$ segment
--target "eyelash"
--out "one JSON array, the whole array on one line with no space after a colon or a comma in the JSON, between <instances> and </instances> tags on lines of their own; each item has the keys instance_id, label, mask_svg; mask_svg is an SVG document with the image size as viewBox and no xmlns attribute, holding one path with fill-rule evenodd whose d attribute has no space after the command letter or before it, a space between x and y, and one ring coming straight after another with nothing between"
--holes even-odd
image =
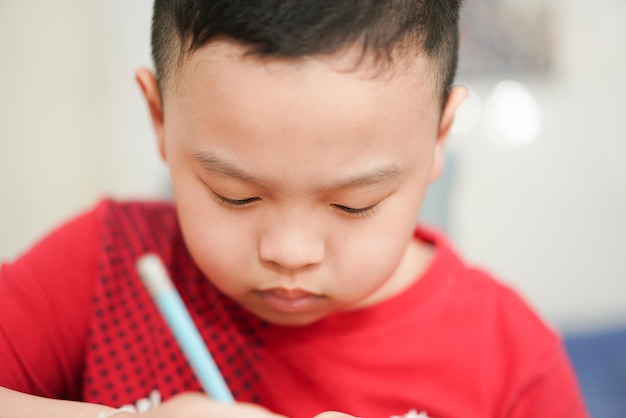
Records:
<instances>
[{"instance_id":1,"label":"eyelash","mask_svg":"<svg viewBox=\"0 0 626 418\"><path fill-rule=\"evenodd\" d=\"M360 219L368 217L374 215L378 206L378 204L363 208L352 208L341 205L334 204L333 206L345 213L349 216L355 218Z\"/></svg>"},{"instance_id":2,"label":"eyelash","mask_svg":"<svg viewBox=\"0 0 626 418\"><path fill-rule=\"evenodd\" d=\"M253 197L254 198L243 199L239 200L229 199L214 192L212 192L213 195L218 202L220 204L228 208L232 208L237 209L243 208L260 199Z\"/></svg>"},{"instance_id":3,"label":"eyelash","mask_svg":"<svg viewBox=\"0 0 626 418\"><path fill-rule=\"evenodd\" d=\"M376 213L378 204L362 208L353 208L341 205L335 204L333 206L343 212L350 217L360 219L371 216ZM240 209L245 207L260 199L255 197L251 198L238 200L229 199L214 192L212 193L217 202L227 208Z\"/></svg>"}]
</instances>

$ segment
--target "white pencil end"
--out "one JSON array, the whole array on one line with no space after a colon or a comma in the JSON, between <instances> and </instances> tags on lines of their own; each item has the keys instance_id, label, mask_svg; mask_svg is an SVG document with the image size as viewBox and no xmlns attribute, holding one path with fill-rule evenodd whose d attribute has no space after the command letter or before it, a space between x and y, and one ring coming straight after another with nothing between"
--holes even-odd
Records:
<instances>
[{"instance_id":1,"label":"white pencil end","mask_svg":"<svg viewBox=\"0 0 626 418\"><path fill-rule=\"evenodd\" d=\"M144 284L150 293L154 296L170 291L173 287L171 280L160 258L156 254L148 253L141 256L137 261L136 266Z\"/></svg>"}]
</instances>

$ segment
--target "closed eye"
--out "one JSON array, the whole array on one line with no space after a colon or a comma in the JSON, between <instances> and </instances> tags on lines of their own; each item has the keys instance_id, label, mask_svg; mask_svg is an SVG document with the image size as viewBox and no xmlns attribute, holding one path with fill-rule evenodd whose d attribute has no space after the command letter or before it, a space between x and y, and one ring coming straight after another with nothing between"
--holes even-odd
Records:
<instances>
[{"instance_id":1,"label":"closed eye","mask_svg":"<svg viewBox=\"0 0 626 418\"><path fill-rule=\"evenodd\" d=\"M229 208L242 208L260 199L259 197L254 197L243 199L230 199L220 195L212 191L212 194L219 204Z\"/></svg>"},{"instance_id":2,"label":"closed eye","mask_svg":"<svg viewBox=\"0 0 626 418\"><path fill-rule=\"evenodd\" d=\"M377 204L362 208L355 208L349 207L342 205L334 204L333 206L350 216L356 218L361 218L373 215L376 211L378 204Z\"/></svg>"}]
</instances>

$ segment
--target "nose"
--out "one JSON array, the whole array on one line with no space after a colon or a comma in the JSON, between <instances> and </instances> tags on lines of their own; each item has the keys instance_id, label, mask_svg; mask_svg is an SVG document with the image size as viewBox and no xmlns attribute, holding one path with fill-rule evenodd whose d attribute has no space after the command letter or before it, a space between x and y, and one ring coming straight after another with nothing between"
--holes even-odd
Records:
<instances>
[{"instance_id":1,"label":"nose","mask_svg":"<svg viewBox=\"0 0 626 418\"><path fill-rule=\"evenodd\" d=\"M275 222L265 230L260 239L259 246L259 255L260 259L273 265L292 272L319 264L325 259L325 243L322 235L307 218L297 219L283 217Z\"/></svg>"}]
</instances>

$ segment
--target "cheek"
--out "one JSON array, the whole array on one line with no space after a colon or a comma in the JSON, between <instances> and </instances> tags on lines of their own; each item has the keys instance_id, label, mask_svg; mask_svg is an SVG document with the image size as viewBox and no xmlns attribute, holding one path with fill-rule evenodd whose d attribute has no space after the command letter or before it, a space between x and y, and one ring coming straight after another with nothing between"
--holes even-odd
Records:
<instances>
[{"instance_id":1,"label":"cheek","mask_svg":"<svg viewBox=\"0 0 626 418\"><path fill-rule=\"evenodd\" d=\"M224 210L218 206L199 182L190 181L174 183L174 193L179 220L186 245L192 257L198 266L206 276L211 278L219 288L236 286L241 280L233 280L234 276L249 277L245 270L254 254L254 232L239 219L235 221L225 214Z\"/></svg>"},{"instance_id":2,"label":"cheek","mask_svg":"<svg viewBox=\"0 0 626 418\"><path fill-rule=\"evenodd\" d=\"M195 205L189 210L185 211L182 205L178 205L179 211L179 217L183 226L188 245L192 245L202 251L212 253L232 253L233 258L237 256L239 252L234 249L239 249L243 250L251 244L245 240L251 240L252 232L247 230L242 222L231 221L228 217L220 216L220 210L207 205L206 210L202 210L199 205Z\"/></svg>"},{"instance_id":3,"label":"cheek","mask_svg":"<svg viewBox=\"0 0 626 418\"><path fill-rule=\"evenodd\" d=\"M211 222L207 219L201 220L195 220L190 217L182 225L186 243L190 253L196 264L205 275L217 287L226 294L233 297L248 286L246 278L252 278L251 267L253 253L251 250L250 243L240 239L236 229L232 227L216 226L221 222Z\"/></svg>"},{"instance_id":4,"label":"cheek","mask_svg":"<svg viewBox=\"0 0 626 418\"><path fill-rule=\"evenodd\" d=\"M337 275L341 282L336 289L341 293L354 295L368 293L382 284L393 274L404 254L412 236L415 223L415 214L406 207L404 213L392 210L393 215L383 216L368 224L364 223L351 233L344 236L343 241L338 247L336 254L341 254L339 262L341 273Z\"/></svg>"}]
</instances>

